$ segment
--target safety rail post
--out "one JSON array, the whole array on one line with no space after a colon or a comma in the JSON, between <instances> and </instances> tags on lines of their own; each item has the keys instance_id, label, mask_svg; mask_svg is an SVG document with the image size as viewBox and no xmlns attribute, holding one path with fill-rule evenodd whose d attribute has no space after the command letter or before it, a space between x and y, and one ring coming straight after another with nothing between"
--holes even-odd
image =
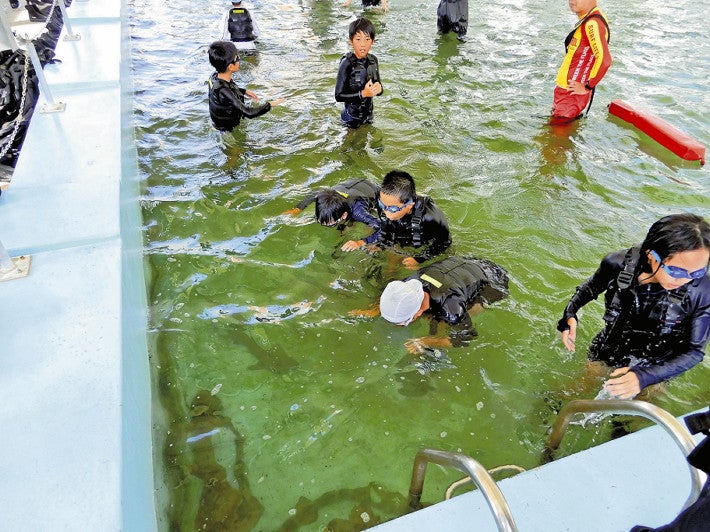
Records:
<instances>
[{"instance_id":1,"label":"safety rail post","mask_svg":"<svg viewBox=\"0 0 710 532\"><path fill-rule=\"evenodd\" d=\"M604 413L633 415L647 418L664 428L666 432L670 435L686 457L696 446L695 442L690 434L676 418L666 411L646 401L609 399L610 400L572 400L559 413L551 432L547 445L549 456L557 449L569 425L570 419L573 415L580 413ZM706 478L705 474L688 463L691 479L691 492L683 508L687 508L697 500Z\"/></svg>"},{"instance_id":2,"label":"safety rail post","mask_svg":"<svg viewBox=\"0 0 710 532\"><path fill-rule=\"evenodd\" d=\"M61 12L63 25L66 30L66 33L64 37L64 41L77 41L81 39L81 34L74 34L72 29L65 5L63 0L56 0Z\"/></svg>"},{"instance_id":3,"label":"safety rail post","mask_svg":"<svg viewBox=\"0 0 710 532\"><path fill-rule=\"evenodd\" d=\"M51 91L44 75L41 62L37 54L32 40L26 36L22 37L19 37L20 43L25 45L31 61L35 70L40 87L40 93L48 103L42 107L41 112L47 113L58 112L62 112L66 109L66 104L59 102L55 103L52 96Z\"/></svg>"},{"instance_id":4,"label":"safety rail post","mask_svg":"<svg viewBox=\"0 0 710 532\"><path fill-rule=\"evenodd\" d=\"M469 475L473 481L483 494L495 518L499 532L516 532L517 529L508 505L502 493L493 479L485 468L478 462L472 458L463 454L425 448L419 451L415 458L409 492L409 508L413 510L421 508L421 498L426 470L428 462L454 468Z\"/></svg>"},{"instance_id":5,"label":"safety rail post","mask_svg":"<svg viewBox=\"0 0 710 532\"><path fill-rule=\"evenodd\" d=\"M19 47L12 31L11 26L8 21L4 10L0 9L0 26L5 37L10 45L13 52L17 50Z\"/></svg>"},{"instance_id":6,"label":"safety rail post","mask_svg":"<svg viewBox=\"0 0 710 532\"><path fill-rule=\"evenodd\" d=\"M20 256L12 259L0 240L0 281L7 281L27 276L29 272L29 268L31 260L31 256Z\"/></svg>"}]
</instances>

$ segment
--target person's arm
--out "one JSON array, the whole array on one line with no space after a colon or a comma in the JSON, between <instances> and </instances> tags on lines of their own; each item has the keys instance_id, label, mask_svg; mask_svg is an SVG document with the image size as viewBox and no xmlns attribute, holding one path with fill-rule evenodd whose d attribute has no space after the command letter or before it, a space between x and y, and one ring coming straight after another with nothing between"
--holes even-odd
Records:
<instances>
[{"instance_id":1,"label":"person's arm","mask_svg":"<svg viewBox=\"0 0 710 532\"><path fill-rule=\"evenodd\" d=\"M381 79L379 69L379 63L377 58L373 56L374 64L374 74L372 77L372 81L379 84L379 91L377 94L378 96L384 94L384 88ZM386 6L386 0L385 3Z\"/></svg>"},{"instance_id":2,"label":"person's arm","mask_svg":"<svg viewBox=\"0 0 710 532\"><path fill-rule=\"evenodd\" d=\"M254 17L250 14L252 22L252 32L255 37L256 38L260 38L261 34L260 30Z\"/></svg>"},{"instance_id":3,"label":"person's arm","mask_svg":"<svg viewBox=\"0 0 710 532\"><path fill-rule=\"evenodd\" d=\"M377 241L379 237L379 220L371 214L366 201L359 199L354 202L352 209L352 220L364 223L375 230L369 235L363 239L355 241L348 241L340 248L344 251L352 251L366 245L369 245Z\"/></svg>"},{"instance_id":4,"label":"person's arm","mask_svg":"<svg viewBox=\"0 0 710 532\"><path fill-rule=\"evenodd\" d=\"M309 205L315 201L319 193L319 191L314 191L316 192L312 192L298 204L296 208L297 208L299 212L303 210Z\"/></svg>"},{"instance_id":5,"label":"person's arm","mask_svg":"<svg viewBox=\"0 0 710 532\"><path fill-rule=\"evenodd\" d=\"M240 98L230 90L224 90L223 95L229 102L234 107L246 118L254 118L264 114L271 109L271 104L267 102L263 105L251 107L246 106ZM237 88L244 94L247 92L245 89Z\"/></svg>"},{"instance_id":6,"label":"person's arm","mask_svg":"<svg viewBox=\"0 0 710 532\"><path fill-rule=\"evenodd\" d=\"M229 11L223 17L221 22L220 33L222 41L231 41L231 36L228 30L228 23Z\"/></svg>"},{"instance_id":7,"label":"person's arm","mask_svg":"<svg viewBox=\"0 0 710 532\"><path fill-rule=\"evenodd\" d=\"M361 102L363 98L360 91L353 93L346 92L346 86L350 71L350 63L347 57L343 57L340 62L336 79L335 94L335 100L338 102L353 103L357 103Z\"/></svg>"},{"instance_id":8,"label":"person's arm","mask_svg":"<svg viewBox=\"0 0 710 532\"><path fill-rule=\"evenodd\" d=\"M710 295L701 296L692 303L694 307L690 320L689 340L685 349L675 357L664 360L662 365L632 366L630 369L638 378L641 389L653 384L672 378L688 370L702 361L710 334Z\"/></svg>"},{"instance_id":9,"label":"person's arm","mask_svg":"<svg viewBox=\"0 0 710 532\"><path fill-rule=\"evenodd\" d=\"M591 301L597 299L600 294L605 291L610 280L616 276L620 270L620 267L610 254L604 258L595 273L582 284L577 287L575 293L569 301L557 326L557 330L562 332L570 328L568 321L572 317L578 322L577 312L585 305Z\"/></svg>"},{"instance_id":10,"label":"person's arm","mask_svg":"<svg viewBox=\"0 0 710 532\"><path fill-rule=\"evenodd\" d=\"M595 59L590 71L585 87L588 90L592 89L599 83L606 73L611 65L612 59L607 40L607 30L605 24L596 16L589 19L584 25L583 29L589 41Z\"/></svg>"}]
</instances>

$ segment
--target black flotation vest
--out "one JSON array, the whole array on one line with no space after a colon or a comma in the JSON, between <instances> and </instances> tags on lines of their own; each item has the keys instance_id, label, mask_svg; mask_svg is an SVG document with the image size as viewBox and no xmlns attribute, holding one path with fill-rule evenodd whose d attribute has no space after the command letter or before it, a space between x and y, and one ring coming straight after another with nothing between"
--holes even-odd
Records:
<instances>
[{"instance_id":1,"label":"black flotation vest","mask_svg":"<svg viewBox=\"0 0 710 532\"><path fill-rule=\"evenodd\" d=\"M256 39L254 32L253 23L250 15L247 9L240 7L234 7L229 12L227 26L232 41L239 42L252 41Z\"/></svg>"},{"instance_id":2,"label":"black flotation vest","mask_svg":"<svg viewBox=\"0 0 710 532\"><path fill-rule=\"evenodd\" d=\"M615 281L618 288L614 294L612 301L608 304L603 318L607 326L607 343L611 341L617 341L624 331L624 315L628 316L632 295L630 289L634 282L635 277L639 274L638 270L640 254L640 250L637 246L628 250L625 256L622 269L617 276ZM660 309L654 315L658 320L658 336L664 336L670 334L684 318L685 314L682 305L688 291L689 283L668 293L664 300Z\"/></svg>"}]
</instances>

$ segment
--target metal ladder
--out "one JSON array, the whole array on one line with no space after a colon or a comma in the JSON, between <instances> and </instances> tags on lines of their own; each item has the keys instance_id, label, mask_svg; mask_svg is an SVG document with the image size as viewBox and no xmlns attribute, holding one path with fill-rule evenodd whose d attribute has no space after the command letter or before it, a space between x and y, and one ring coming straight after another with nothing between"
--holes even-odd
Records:
<instances>
[{"instance_id":1,"label":"metal ladder","mask_svg":"<svg viewBox=\"0 0 710 532\"><path fill-rule=\"evenodd\" d=\"M610 399L612 400L574 400L570 402L561 410L553 427L547 445L547 450L550 455L557 449L569 425L570 419L573 415L580 413L601 413L633 415L646 418L661 426L671 437L686 457L694 448L696 444L688 430L672 415L659 407L644 401ZM691 480L691 492L683 507L685 509L696 501L705 482L706 476L703 472L688 464Z\"/></svg>"},{"instance_id":2,"label":"metal ladder","mask_svg":"<svg viewBox=\"0 0 710 532\"><path fill-rule=\"evenodd\" d=\"M493 514L499 530L515 532L517 528L505 498L486 468L474 459L466 455L431 449L421 449L415 457L409 493L409 507L411 511L421 509L421 498L427 463L431 462L456 469L467 474L480 490ZM572 400L561 410L553 427L546 447L547 455L552 460L552 454L558 447L569 425L571 416L580 413L602 413L634 415L647 418L664 428L681 450L686 457L694 448L696 444L689 432L678 420L665 410L644 401L630 400ZM704 484L706 476L703 472L689 465L691 480L691 492L683 507L685 509L696 501Z\"/></svg>"}]
</instances>

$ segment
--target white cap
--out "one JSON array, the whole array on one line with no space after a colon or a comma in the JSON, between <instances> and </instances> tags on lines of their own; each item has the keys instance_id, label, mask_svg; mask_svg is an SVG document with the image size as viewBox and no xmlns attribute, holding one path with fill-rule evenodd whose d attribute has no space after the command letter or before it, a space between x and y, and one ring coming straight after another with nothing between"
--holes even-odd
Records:
<instances>
[{"instance_id":1,"label":"white cap","mask_svg":"<svg viewBox=\"0 0 710 532\"><path fill-rule=\"evenodd\" d=\"M422 302L424 298L424 293L422 283L417 279L411 279L407 281L393 281L388 284L382 293L380 299L380 312L383 318L390 322L401 325L408 325L412 320L421 307Z\"/></svg>"}]
</instances>

